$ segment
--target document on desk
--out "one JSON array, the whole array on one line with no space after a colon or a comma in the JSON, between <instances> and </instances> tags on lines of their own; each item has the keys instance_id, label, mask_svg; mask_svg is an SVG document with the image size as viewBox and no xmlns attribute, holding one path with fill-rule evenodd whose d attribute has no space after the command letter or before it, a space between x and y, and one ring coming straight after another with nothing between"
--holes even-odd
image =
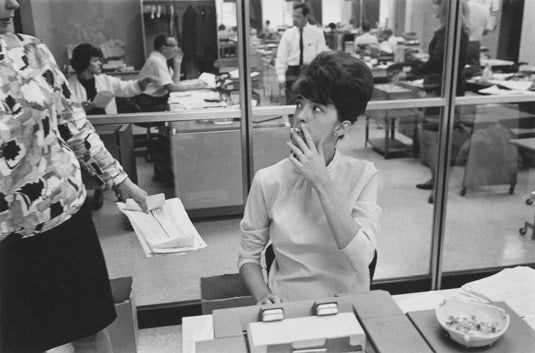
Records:
<instances>
[{"instance_id":1,"label":"document on desk","mask_svg":"<svg viewBox=\"0 0 535 353\"><path fill-rule=\"evenodd\" d=\"M516 266L518 267L505 269L494 275L462 285L461 292L485 298L492 302L504 301L535 330L535 270L526 266Z\"/></svg>"},{"instance_id":2,"label":"document on desk","mask_svg":"<svg viewBox=\"0 0 535 353\"><path fill-rule=\"evenodd\" d=\"M125 203L119 202L117 204L118 208L127 216L142 247L147 257L169 254L181 254L206 247L207 245L200 236L188 216L181 201L177 198L172 198L164 201L162 205L153 209L148 213L143 212L139 208L135 209L130 202Z\"/></svg>"},{"instance_id":3,"label":"document on desk","mask_svg":"<svg viewBox=\"0 0 535 353\"><path fill-rule=\"evenodd\" d=\"M202 81L207 85L206 87L210 89L215 89L216 87L216 76L213 74L205 72L201 73L201 74L198 79Z\"/></svg>"},{"instance_id":4,"label":"document on desk","mask_svg":"<svg viewBox=\"0 0 535 353\"><path fill-rule=\"evenodd\" d=\"M197 110L209 108L219 108L227 106L225 101L223 101L219 92L208 90L195 90L197 91L179 92L171 92L169 99L170 108L172 111L191 110Z\"/></svg>"},{"instance_id":5,"label":"document on desk","mask_svg":"<svg viewBox=\"0 0 535 353\"><path fill-rule=\"evenodd\" d=\"M525 90L504 89L500 88L496 85L494 85L487 88L481 89L478 92L482 94L495 95L511 95L524 94L528 94L532 93L532 92Z\"/></svg>"},{"instance_id":6,"label":"document on desk","mask_svg":"<svg viewBox=\"0 0 535 353\"><path fill-rule=\"evenodd\" d=\"M494 85L502 86L505 88L512 90L518 90L525 91L529 89L532 85L534 83L530 80L531 81L524 81L504 80L489 80L488 82Z\"/></svg>"}]
</instances>

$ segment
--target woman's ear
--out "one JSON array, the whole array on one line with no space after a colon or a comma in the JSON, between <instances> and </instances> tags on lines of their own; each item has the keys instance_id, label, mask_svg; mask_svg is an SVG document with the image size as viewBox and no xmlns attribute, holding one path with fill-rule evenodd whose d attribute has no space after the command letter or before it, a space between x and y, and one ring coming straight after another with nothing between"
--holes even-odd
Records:
<instances>
[{"instance_id":1,"label":"woman's ear","mask_svg":"<svg viewBox=\"0 0 535 353\"><path fill-rule=\"evenodd\" d=\"M349 129L351 125L351 123L347 120L346 120L342 122L334 129L333 134L338 138L343 136Z\"/></svg>"}]
</instances>

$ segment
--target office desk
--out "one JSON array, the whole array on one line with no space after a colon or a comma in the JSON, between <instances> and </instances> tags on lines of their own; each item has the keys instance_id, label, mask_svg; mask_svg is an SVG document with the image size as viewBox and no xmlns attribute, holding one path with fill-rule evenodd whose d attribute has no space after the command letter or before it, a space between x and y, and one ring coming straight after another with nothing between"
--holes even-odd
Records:
<instances>
[{"instance_id":1,"label":"office desk","mask_svg":"<svg viewBox=\"0 0 535 353\"><path fill-rule=\"evenodd\" d=\"M170 123L171 167L173 172L175 192L176 196L180 198L191 217L234 213L241 211L244 203L242 169L243 171L241 137L243 127L239 118L215 119L226 108L210 109L200 109L204 106L208 106L213 103L186 97L175 96L171 101L179 104L171 104L171 109L177 111L197 108L207 114L201 118L191 121L178 121ZM253 155L255 171L273 164L287 157L288 149L286 143L289 139L289 123L286 116L275 116L267 121L253 120Z\"/></svg>"},{"instance_id":2,"label":"office desk","mask_svg":"<svg viewBox=\"0 0 535 353\"><path fill-rule=\"evenodd\" d=\"M483 59L479 61L482 67L488 65L494 70L506 71L510 71L514 63L513 61L497 59Z\"/></svg>"},{"instance_id":3,"label":"office desk","mask_svg":"<svg viewBox=\"0 0 535 353\"><path fill-rule=\"evenodd\" d=\"M408 315L412 321L411 313L420 314L425 310L431 310L436 308L442 300L452 298L458 295L460 289L445 290L415 293L398 295L392 296L395 302L402 312ZM185 317L182 321L182 353L196 353L196 342L213 340L215 336L214 331L214 315L200 315L202 316ZM511 321L512 329L517 329L520 331L510 335L509 339L509 343L516 338L515 336L526 332L528 337L531 330L526 322L522 322L518 317L514 311L510 315L516 315L516 319ZM501 341L495 345L498 349L502 348L506 342ZM370 351L371 346L369 344L365 352L373 352L373 347ZM459 352L467 350L460 347ZM489 346L484 350L488 349L494 352ZM534 340L533 335L528 339Z\"/></svg>"},{"instance_id":4,"label":"office desk","mask_svg":"<svg viewBox=\"0 0 535 353\"><path fill-rule=\"evenodd\" d=\"M414 150L417 144L416 139L416 132L418 119L420 116L418 109L412 108L406 109L384 110L369 111L366 115L365 145L369 145L386 159L400 157L404 157L415 153ZM372 100L386 100L407 99L414 98L415 94L413 90L396 84L375 84ZM412 135L413 141L410 145L403 142L395 137L396 124L408 124L412 129ZM369 133L369 120L371 119L384 123L384 138L370 138Z\"/></svg>"}]
</instances>

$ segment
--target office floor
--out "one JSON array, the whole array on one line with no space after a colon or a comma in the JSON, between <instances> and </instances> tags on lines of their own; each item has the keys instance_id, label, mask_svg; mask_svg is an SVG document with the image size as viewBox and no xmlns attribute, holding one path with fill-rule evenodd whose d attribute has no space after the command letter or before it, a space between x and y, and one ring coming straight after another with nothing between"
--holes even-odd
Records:
<instances>
[{"instance_id":1,"label":"office floor","mask_svg":"<svg viewBox=\"0 0 535 353\"><path fill-rule=\"evenodd\" d=\"M189 254L147 258L128 226L126 218L115 208L115 196L109 192L105 194L105 205L101 210L94 212L94 218L101 240L111 278L126 276L133 276L136 302L139 306L200 299L200 277L237 272L236 262L240 235L239 228L239 219L223 219L199 222L194 224L209 247ZM509 195L507 186L485 187L470 191L464 198L459 195L464 167L454 167L450 176L450 190L448 194L447 229L444 269L448 271L527 263L535 262L535 240L519 236L518 229L525 220L533 220L535 206L526 206L524 200L535 187L535 173L533 169L520 169L515 194ZM399 158L386 160L370 148L364 148L364 121L354 125L339 147L344 154L372 161L379 170L380 181L378 203L383 209L381 220L382 228L379 239L379 258L375 278L380 279L409 276L428 273L430 252L433 205L426 203L430 192L416 189L415 184L429 179L429 170L413 158ZM140 155L137 159L140 183L149 193L166 192L169 198L174 192L152 181L152 167ZM384 135L384 130L372 123L371 134Z\"/></svg>"},{"instance_id":2,"label":"office floor","mask_svg":"<svg viewBox=\"0 0 535 353\"><path fill-rule=\"evenodd\" d=\"M170 326L146 329L139 330L138 341L138 349L137 353L152 353L156 352L161 353L182 353L182 325L173 325L175 326Z\"/></svg>"}]
</instances>

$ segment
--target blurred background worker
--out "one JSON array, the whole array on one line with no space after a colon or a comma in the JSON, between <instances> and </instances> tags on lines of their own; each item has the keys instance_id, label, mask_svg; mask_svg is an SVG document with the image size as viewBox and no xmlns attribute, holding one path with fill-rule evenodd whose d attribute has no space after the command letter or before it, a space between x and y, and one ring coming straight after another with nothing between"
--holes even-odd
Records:
<instances>
[{"instance_id":1,"label":"blurred background worker","mask_svg":"<svg viewBox=\"0 0 535 353\"><path fill-rule=\"evenodd\" d=\"M329 49L326 45L323 31L309 23L310 15L310 8L305 4L300 3L295 5L293 9L293 19L294 27L285 31L281 38L276 59L276 70L279 84L281 87L284 85L286 97L286 104L293 104L295 99L292 90L292 86L299 76L301 65L308 64L321 52Z\"/></svg>"}]
</instances>

